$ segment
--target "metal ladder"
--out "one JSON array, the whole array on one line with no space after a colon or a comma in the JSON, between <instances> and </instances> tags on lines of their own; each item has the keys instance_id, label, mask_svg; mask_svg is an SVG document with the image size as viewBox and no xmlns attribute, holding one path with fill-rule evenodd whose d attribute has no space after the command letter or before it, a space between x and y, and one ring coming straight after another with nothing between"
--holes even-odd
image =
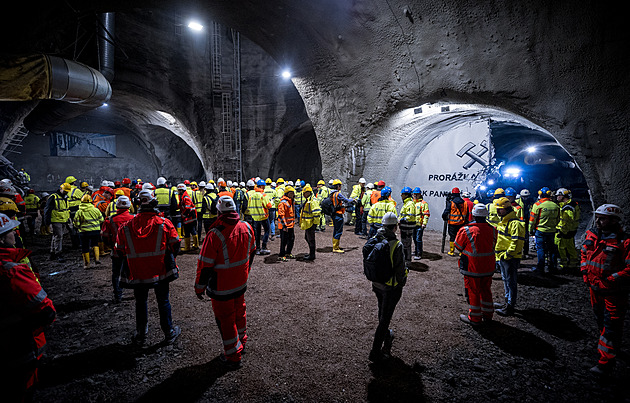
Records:
<instances>
[{"instance_id":1,"label":"metal ladder","mask_svg":"<svg viewBox=\"0 0 630 403\"><path fill-rule=\"evenodd\" d=\"M21 124L16 131L8 135L5 139L0 149L0 154L10 153L21 154L19 148L23 147L22 142L29 134L28 130Z\"/></svg>"}]
</instances>

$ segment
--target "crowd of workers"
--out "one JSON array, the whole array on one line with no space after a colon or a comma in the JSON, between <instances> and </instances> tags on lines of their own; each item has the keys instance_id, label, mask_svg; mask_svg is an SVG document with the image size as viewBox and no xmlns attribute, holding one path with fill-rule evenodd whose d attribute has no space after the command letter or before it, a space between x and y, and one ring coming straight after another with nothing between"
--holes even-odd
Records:
<instances>
[{"instance_id":1,"label":"crowd of workers","mask_svg":"<svg viewBox=\"0 0 630 403\"><path fill-rule=\"evenodd\" d=\"M390 356L393 337L389 324L407 277L407 266L414 260L422 259L424 233L430 216L429 207L420 188L402 187L400 207L392 198L392 189L382 181L371 183L361 178L347 197L343 195L341 180L319 181L314 187L302 180L290 181L255 178L239 183L220 179L206 182L184 181L176 185L161 176L155 184L126 178L119 182L103 181L97 190L69 175L56 192L39 197L30 189L23 199L8 180L0 181L0 251L5 269L3 281L12 282L6 276L9 270L24 277L21 290L34 305L25 315L37 315L37 320L28 319L27 333L38 343L24 367L22 384L30 386L36 381L36 362L45 343L43 328L54 320L54 307L39 284L38 275L31 267L20 233L34 235L36 218L41 215L40 233L51 236L50 259L63 260L63 236L69 232L73 247L81 248L84 269L90 267L91 252L97 265L102 255L111 253L113 299L120 303L124 287L133 289L136 305L136 330L131 341L140 347L145 343L148 330L148 292L154 288L165 343L172 343L182 331L172 322L168 283L178 278L177 254L193 251L199 254L195 293L202 300L204 292L210 299L224 345L222 360L229 369L241 367L241 355L247 342L244 294L251 265L256 255L270 255L269 242L280 236L278 259L284 262L293 257L296 224L304 231L309 249L304 261L313 261L316 256L315 233L332 226L332 252L345 253L340 244L345 224L354 225L354 234L364 239L377 236L394 241L399 228L402 242L391 242L392 276L388 282L372 284L378 300L379 322L369 360L380 361ZM547 188L540 189L538 200L532 200L528 190L498 189L488 192L489 202L475 200L455 187L442 214L450 239L449 256L459 256L459 268L464 277L469 310L460 320L475 326L491 321L494 312L506 316L514 315L517 295L516 277L521 258L528 253L528 232L535 235L538 261L534 273L577 272L579 262L574 241L580 217L579 205L572 200L570 191L563 188L553 192ZM620 209L614 205L602 205L596 211L596 228L588 231L581 253L581 272L590 288L591 299L601 333L599 344L600 361L591 371L600 375L611 372L621 340L621 328L627 308L630 273L630 240L622 230ZM494 304L490 288L494 271L500 271L504 283L505 304Z\"/></svg>"}]
</instances>

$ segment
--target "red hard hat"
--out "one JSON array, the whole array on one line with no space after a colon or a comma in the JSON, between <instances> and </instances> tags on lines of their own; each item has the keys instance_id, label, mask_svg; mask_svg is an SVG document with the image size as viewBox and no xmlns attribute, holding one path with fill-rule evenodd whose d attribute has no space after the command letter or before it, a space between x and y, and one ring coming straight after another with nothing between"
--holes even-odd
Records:
<instances>
[{"instance_id":1,"label":"red hard hat","mask_svg":"<svg viewBox=\"0 0 630 403\"><path fill-rule=\"evenodd\" d=\"M189 180L185 180L184 183L186 185L190 185L190 181Z\"/></svg>"},{"instance_id":2,"label":"red hard hat","mask_svg":"<svg viewBox=\"0 0 630 403\"><path fill-rule=\"evenodd\" d=\"M380 180L379 182L378 180L377 186L385 186L386 184L384 181Z\"/></svg>"},{"instance_id":3,"label":"red hard hat","mask_svg":"<svg viewBox=\"0 0 630 403\"><path fill-rule=\"evenodd\" d=\"M35 192L35 190L33 189L29 189L28 192L30 194L34 194Z\"/></svg>"},{"instance_id":4,"label":"red hard hat","mask_svg":"<svg viewBox=\"0 0 630 403\"><path fill-rule=\"evenodd\" d=\"M115 181L114 184L116 186L120 186L121 184L121 182L119 181Z\"/></svg>"},{"instance_id":5,"label":"red hard hat","mask_svg":"<svg viewBox=\"0 0 630 403\"><path fill-rule=\"evenodd\" d=\"M142 185L140 184L136 184L135 188L138 189L142 189Z\"/></svg>"},{"instance_id":6,"label":"red hard hat","mask_svg":"<svg viewBox=\"0 0 630 403\"><path fill-rule=\"evenodd\" d=\"M122 184L131 184L131 180L129 178L125 178L122 180Z\"/></svg>"},{"instance_id":7,"label":"red hard hat","mask_svg":"<svg viewBox=\"0 0 630 403\"><path fill-rule=\"evenodd\" d=\"M451 192L451 193L455 194L459 194L460 193L460 189L456 187L454 187Z\"/></svg>"}]
</instances>

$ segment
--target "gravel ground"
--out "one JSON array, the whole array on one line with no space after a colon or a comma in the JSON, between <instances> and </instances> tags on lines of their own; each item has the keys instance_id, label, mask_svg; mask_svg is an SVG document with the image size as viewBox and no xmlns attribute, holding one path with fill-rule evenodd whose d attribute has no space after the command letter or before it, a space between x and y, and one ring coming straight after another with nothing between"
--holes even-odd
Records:
<instances>
[{"instance_id":1,"label":"gravel ground","mask_svg":"<svg viewBox=\"0 0 630 403\"><path fill-rule=\"evenodd\" d=\"M630 402L626 384L630 379L629 330L626 334L615 377L605 382L594 380L587 371L596 361L597 329L582 278L573 275L535 276L528 272L535 260L523 260L519 275L519 298L516 316L508 318L495 316L494 324L474 329L460 321L458 315L467 311L462 278L456 267L456 259L440 253L441 233L426 231L424 260L412 263L409 278L391 324L395 334L392 360L377 366L367 360L376 323L376 299L362 271L361 250L363 243L347 225L341 242L346 254L332 254L331 229L317 234L318 254L315 262L299 261L308 250L301 230L296 229L295 261L278 262L279 239L269 243L273 255L255 258L246 295L249 340L242 370L226 372L218 359L222 346L209 301L199 301L194 294L196 254L178 256L181 277L170 285L174 322L182 328L181 336L172 346L162 346L156 304L149 295L149 346L139 351L129 344L134 327L134 300L129 290L120 304L112 304L110 258L104 256L102 265L83 270L79 251L69 251L67 263L48 262L49 237L26 239L34 252L32 260L41 272L42 283L58 310L58 319L47 332L48 348L40 373L41 382L34 399L39 402L155 401L270 402L450 401L463 402L514 401ZM495 300L502 301L503 287L500 276L495 275L492 288Z\"/></svg>"}]
</instances>

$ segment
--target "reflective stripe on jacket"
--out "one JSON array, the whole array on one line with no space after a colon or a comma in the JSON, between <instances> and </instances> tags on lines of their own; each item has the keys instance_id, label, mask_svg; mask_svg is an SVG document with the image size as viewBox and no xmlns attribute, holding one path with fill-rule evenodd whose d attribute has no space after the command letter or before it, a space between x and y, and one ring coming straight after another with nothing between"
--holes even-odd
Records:
<instances>
[{"instance_id":1,"label":"reflective stripe on jacket","mask_svg":"<svg viewBox=\"0 0 630 403\"><path fill-rule=\"evenodd\" d=\"M141 212L119 229L116 244L118 255L126 258L128 270L123 267L121 278L121 283L130 286L142 284L154 284L163 280L171 280L177 278L178 270L172 252L175 244L179 244L180 239L175 228L170 220L164 218L153 212ZM165 259L168 254L169 260Z\"/></svg>"},{"instance_id":2,"label":"reflective stripe on jacket","mask_svg":"<svg viewBox=\"0 0 630 403\"><path fill-rule=\"evenodd\" d=\"M319 219L321 215L321 208L318 201L315 197L311 196L304 204L300 216L300 227L303 231L319 223Z\"/></svg>"},{"instance_id":3,"label":"reflective stripe on jacket","mask_svg":"<svg viewBox=\"0 0 630 403\"><path fill-rule=\"evenodd\" d=\"M399 217L400 221L400 230L411 230L415 229L416 223L416 206L412 198L408 197L403 201L403 205L401 209Z\"/></svg>"},{"instance_id":4,"label":"reflective stripe on jacket","mask_svg":"<svg viewBox=\"0 0 630 403\"><path fill-rule=\"evenodd\" d=\"M532 233L536 230L547 233L551 233L555 232L560 218L560 210L559 206L548 198L543 198L536 202L533 206L530 213L529 224L530 233Z\"/></svg>"},{"instance_id":5,"label":"reflective stripe on jacket","mask_svg":"<svg viewBox=\"0 0 630 403\"><path fill-rule=\"evenodd\" d=\"M182 215L182 219L184 224L189 224L195 222L197 218L197 212L194 204L192 200L188 194L185 191L180 197L179 208Z\"/></svg>"},{"instance_id":6,"label":"reflective stripe on jacket","mask_svg":"<svg viewBox=\"0 0 630 403\"><path fill-rule=\"evenodd\" d=\"M69 209L67 199L63 196L58 193L54 193L49 197L53 198L53 209L51 213L51 223L64 223L68 221L70 217Z\"/></svg>"},{"instance_id":7,"label":"reflective stripe on jacket","mask_svg":"<svg viewBox=\"0 0 630 403\"><path fill-rule=\"evenodd\" d=\"M467 222L468 214L468 208L465 202L458 205L451 200L450 211L448 218L448 224L453 225L462 225Z\"/></svg>"},{"instance_id":8,"label":"reflective stripe on jacket","mask_svg":"<svg viewBox=\"0 0 630 403\"><path fill-rule=\"evenodd\" d=\"M419 200L415 200L416 208L416 216L417 214L416 223L418 225L427 226L430 215L429 207L427 202L421 199L417 199Z\"/></svg>"},{"instance_id":9,"label":"reflective stripe on jacket","mask_svg":"<svg viewBox=\"0 0 630 403\"><path fill-rule=\"evenodd\" d=\"M87 203L81 203L78 210L75 215L73 222L75 226L79 232L100 231L103 220L103 216L100 211L89 202Z\"/></svg>"},{"instance_id":10,"label":"reflective stripe on jacket","mask_svg":"<svg viewBox=\"0 0 630 403\"><path fill-rule=\"evenodd\" d=\"M477 277L481 277L492 276L495 270L495 255L494 248L497 237L497 230L487 223L472 223L459 229L456 237L454 246L461 252L459 263L460 273L466 276Z\"/></svg>"},{"instance_id":11,"label":"reflective stripe on jacket","mask_svg":"<svg viewBox=\"0 0 630 403\"><path fill-rule=\"evenodd\" d=\"M295 205L293 201L286 196L284 196L281 200L278 206L278 228L282 229L285 227L290 228L294 228L295 216Z\"/></svg>"},{"instance_id":12,"label":"reflective stripe on jacket","mask_svg":"<svg viewBox=\"0 0 630 403\"><path fill-rule=\"evenodd\" d=\"M497 224L498 236L497 242L495 248L497 262L500 260L521 259L525 240L525 230L524 223L517 219L516 212L512 211L502 218L501 221Z\"/></svg>"},{"instance_id":13,"label":"reflective stripe on jacket","mask_svg":"<svg viewBox=\"0 0 630 403\"><path fill-rule=\"evenodd\" d=\"M581 271L585 282L595 291L623 291L627 292L630 288L630 239L627 234L622 231L618 233L612 233L608 235L603 235L600 230L592 229L587 231L585 240L581 249Z\"/></svg>"},{"instance_id":14,"label":"reflective stripe on jacket","mask_svg":"<svg viewBox=\"0 0 630 403\"><path fill-rule=\"evenodd\" d=\"M199 294L206 290L207 295L214 299L221 300L227 300L235 298L243 294L246 290L251 260L255 251L255 238L253 228L247 223L239 220L225 221L221 215L217 225L209 231L205 239L198 259L195 291Z\"/></svg>"},{"instance_id":15,"label":"reflective stripe on jacket","mask_svg":"<svg viewBox=\"0 0 630 403\"><path fill-rule=\"evenodd\" d=\"M387 200L382 200L373 205L372 206L368 214L367 220L369 224L375 224L380 227L384 215L388 212L391 212L397 215L396 207L391 201L386 199Z\"/></svg>"}]
</instances>

